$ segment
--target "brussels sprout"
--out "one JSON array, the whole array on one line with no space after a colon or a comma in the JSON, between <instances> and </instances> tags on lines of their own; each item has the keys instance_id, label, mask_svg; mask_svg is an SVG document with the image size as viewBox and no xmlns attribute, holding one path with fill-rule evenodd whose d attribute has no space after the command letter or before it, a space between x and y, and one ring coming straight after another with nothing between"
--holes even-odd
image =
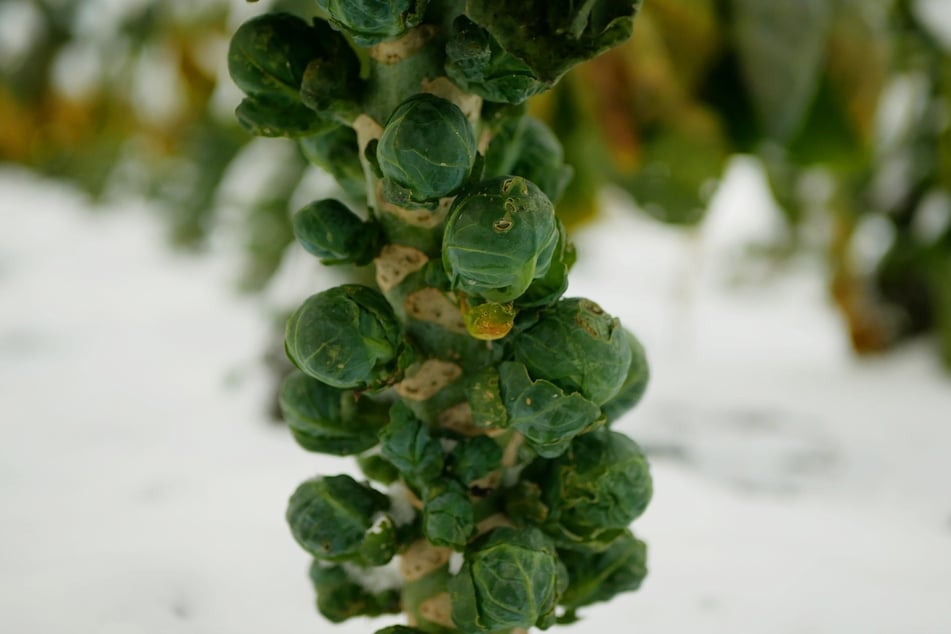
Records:
<instances>
[{"instance_id":1,"label":"brussels sprout","mask_svg":"<svg viewBox=\"0 0 951 634\"><path fill-rule=\"evenodd\" d=\"M392 379L401 346L400 325L391 307L378 291L361 285L347 284L327 290L309 297L290 317L286 325L285 346L288 357L303 372L329 385L340 388L361 388L382 386Z\"/></svg>"},{"instance_id":2,"label":"brussels sprout","mask_svg":"<svg viewBox=\"0 0 951 634\"><path fill-rule=\"evenodd\" d=\"M374 634L425 634L424 631L411 627L399 625L393 625L379 630Z\"/></svg>"},{"instance_id":3,"label":"brussels sprout","mask_svg":"<svg viewBox=\"0 0 951 634\"><path fill-rule=\"evenodd\" d=\"M567 574L559 559L552 543L538 530L530 528L519 529L496 528L469 546L465 555L465 561L459 573L451 578L448 585L451 600L453 621L463 634L489 633L514 628L547 627L553 623L555 606L567 583Z\"/></svg>"},{"instance_id":4,"label":"brussels sprout","mask_svg":"<svg viewBox=\"0 0 951 634\"><path fill-rule=\"evenodd\" d=\"M313 202L298 211L293 218L293 227L295 236L305 250L321 259L323 264L337 264L352 263L364 266L378 254L381 245L382 237L380 226L376 223L363 221L342 203L333 198Z\"/></svg>"},{"instance_id":5,"label":"brussels sprout","mask_svg":"<svg viewBox=\"0 0 951 634\"><path fill-rule=\"evenodd\" d=\"M229 73L237 86L248 95L266 96L290 102L299 102L299 91L306 67L314 59L324 55L324 49L317 30L298 17L285 13L269 13L252 18L240 26L231 39L228 56Z\"/></svg>"},{"instance_id":6,"label":"brussels sprout","mask_svg":"<svg viewBox=\"0 0 951 634\"><path fill-rule=\"evenodd\" d=\"M493 367L487 367L472 375L465 388L465 396L471 407L473 423L478 427L506 427L508 423L507 411L500 395L500 380L498 368Z\"/></svg>"},{"instance_id":7,"label":"brussels sprout","mask_svg":"<svg viewBox=\"0 0 951 634\"><path fill-rule=\"evenodd\" d=\"M309 109L301 104L263 96L250 96L241 101L235 112L238 122L245 131L252 135L266 137L298 137L318 134L327 130L333 123L318 117Z\"/></svg>"},{"instance_id":8,"label":"brussels sprout","mask_svg":"<svg viewBox=\"0 0 951 634\"><path fill-rule=\"evenodd\" d=\"M561 144L553 132L541 121L533 117L526 117L519 142L520 152L517 160L510 170L512 174L521 176L535 183L555 205L559 202L573 175L573 169L564 163L564 152Z\"/></svg>"},{"instance_id":9,"label":"brussels sprout","mask_svg":"<svg viewBox=\"0 0 951 634\"><path fill-rule=\"evenodd\" d=\"M622 434L605 430L600 430L577 437L562 456L551 460L538 459L529 465L523 473L524 480L535 484L541 492L541 498L548 510L546 519L542 527L560 546L569 547L587 543L607 544L617 538L632 521L641 515L651 498L652 486L647 460L635 442Z\"/></svg>"},{"instance_id":10,"label":"brussels sprout","mask_svg":"<svg viewBox=\"0 0 951 634\"><path fill-rule=\"evenodd\" d=\"M484 477L499 467L502 459L503 452L498 443L486 436L475 436L475 437L463 440L450 452L448 459L449 471L460 484L467 485L474 481Z\"/></svg>"},{"instance_id":11,"label":"brussels sprout","mask_svg":"<svg viewBox=\"0 0 951 634\"><path fill-rule=\"evenodd\" d=\"M448 547L458 550L463 549L468 541L476 533L475 511L463 486L451 480L429 488L424 501L422 530L426 538L434 545Z\"/></svg>"},{"instance_id":12,"label":"brussels sprout","mask_svg":"<svg viewBox=\"0 0 951 634\"><path fill-rule=\"evenodd\" d=\"M640 342L633 333L625 329L624 333L625 339L631 351L631 362L625 379L620 389L616 395L602 405L602 409L609 423L617 420L624 414L638 404L647 388L650 376L649 367L644 349Z\"/></svg>"},{"instance_id":13,"label":"brussels sprout","mask_svg":"<svg viewBox=\"0 0 951 634\"><path fill-rule=\"evenodd\" d=\"M418 419L404 402L398 401L390 408L390 421L380 434L381 454L398 469L409 484L420 490L440 476L444 463L442 448L438 440L432 437L426 425Z\"/></svg>"},{"instance_id":14,"label":"brussels sprout","mask_svg":"<svg viewBox=\"0 0 951 634\"><path fill-rule=\"evenodd\" d=\"M287 513L287 519L294 537L303 548L317 559L333 562L349 561L361 565L377 566L387 563L394 555L398 546L393 520L381 513L389 508L390 502L387 496L344 475L315 478L302 483L290 498Z\"/></svg>"},{"instance_id":15,"label":"brussels sprout","mask_svg":"<svg viewBox=\"0 0 951 634\"><path fill-rule=\"evenodd\" d=\"M504 362L499 368L501 396L508 413L509 425L523 434L527 443L542 457L551 458L563 454L574 437L591 430L604 422L600 408L576 392L567 396L560 388L545 380L532 381L524 365L513 362Z\"/></svg>"},{"instance_id":16,"label":"brussels sprout","mask_svg":"<svg viewBox=\"0 0 951 634\"><path fill-rule=\"evenodd\" d=\"M332 127L317 134L303 137L298 141L303 154L311 164L316 165L332 175L347 195L354 200L364 200L366 196L365 176L361 162L357 137L355 132L351 127L335 124Z\"/></svg>"},{"instance_id":17,"label":"brussels sprout","mask_svg":"<svg viewBox=\"0 0 951 634\"><path fill-rule=\"evenodd\" d=\"M375 593L365 588L350 577L341 565L329 565L319 560L315 560L310 567L310 578L317 595L317 606L320 613L333 623L339 623L351 618L359 616L375 617L384 614L400 613L401 608L400 592L396 589L384 590Z\"/></svg>"},{"instance_id":18,"label":"brussels sprout","mask_svg":"<svg viewBox=\"0 0 951 634\"><path fill-rule=\"evenodd\" d=\"M453 22L451 35L446 47L446 74L458 85L465 90L479 95L489 101L518 104L547 89L549 85L538 80L526 64L505 51L489 33L461 14Z\"/></svg>"},{"instance_id":19,"label":"brussels sprout","mask_svg":"<svg viewBox=\"0 0 951 634\"><path fill-rule=\"evenodd\" d=\"M377 454L371 454L358 457L357 462L362 472L370 479L388 486L400 478L399 470L390 462L381 455Z\"/></svg>"},{"instance_id":20,"label":"brussels sprout","mask_svg":"<svg viewBox=\"0 0 951 634\"><path fill-rule=\"evenodd\" d=\"M515 3L504 0L468 0L466 13L475 22L487 30L507 52L526 64L540 81L554 83L571 67L599 54L629 38L633 28L633 20L641 0L587 0L583 3L572 0L525 0Z\"/></svg>"},{"instance_id":21,"label":"brussels sprout","mask_svg":"<svg viewBox=\"0 0 951 634\"><path fill-rule=\"evenodd\" d=\"M487 302L479 304L471 304L463 301L462 312L467 332L474 338L487 341L491 341L503 338L512 330L517 312L512 303L500 304L492 302Z\"/></svg>"},{"instance_id":22,"label":"brussels sprout","mask_svg":"<svg viewBox=\"0 0 951 634\"><path fill-rule=\"evenodd\" d=\"M384 177L384 188L404 190L409 200L421 203L447 196L457 190L468 178L476 157L476 142L472 126L459 107L447 100L428 93L420 93L406 100L395 109L387 121L377 147L376 158Z\"/></svg>"},{"instance_id":23,"label":"brussels sprout","mask_svg":"<svg viewBox=\"0 0 951 634\"><path fill-rule=\"evenodd\" d=\"M378 444L377 431L387 423L386 407L368 398L356 398L353 392L332 387L307 376L301 372L295 371L284 379L279 396L279 404L284 417L296 441L306 450L338 455L352 455L366 450Z\"/></svg>"},{"instance_id":24,"label":"brussels sprout","mask_svg":"<svg viewBox=\"0 0 951 634\"><path fill-rule=\"evenodd\" d=\"M578 608L598 602L607 601L620 593L638 590L647 573L646 560L646 545L626 530L604 550L578 549L558 551L560 558L567 570L570 582L559 603L568 610L568 614L560 619L560 622L570 622Z\"/></svg>"},{"instance_id":25,"label":"brussels sprout","mask_svg":"<svg viewBox=\"0 0 951 634\"><path fill-rule=\"evenodd\" d=\"M399 36L420 23L429 0L317 0L317 4L330 15L332 26L350 35L354 42L362 46L370 46Z\"/></svg>"},{"instance_id":26,"label":"brussels sprout","mask_svg":"<svg viewBox=\"0 0 951 634\"><path fill-rule=\"evenodd\" d=\"M466 294L501 304L512 302L525 292L533 280L546 274L558 242L558 227L551 202L532 182L516 176L487 180L466 188L459 194L452 206L445 231L442 249L443 264L454 288Z\"/></svg>"},{"instance_id":27,"label":"brussels sprout","mask_svg":"<svg viewBox=\"0 0 951 634\"><path fill-rule=\"evenodd\" d=\"M513 347L515 359L525 365L533 377L543 378L570 392L577 391L596 404L601 405L618 393L626 378L632 353L618 320L605 313L598 304L586 299L573 298L561 300L545 312L537 323L515 337Z\"/></svg>"}]
</instances>

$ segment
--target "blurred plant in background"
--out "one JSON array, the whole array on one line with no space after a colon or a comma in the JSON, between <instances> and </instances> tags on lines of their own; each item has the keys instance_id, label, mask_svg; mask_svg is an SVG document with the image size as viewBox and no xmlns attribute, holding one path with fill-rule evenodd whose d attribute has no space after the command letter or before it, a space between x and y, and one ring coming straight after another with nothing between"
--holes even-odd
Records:
<instances>
[{"instance_id":1,"label":"blurred plant in background","mask_svg":"<svg viewBox=\"0 0 951 634\"><path fill-rule=\"evenodd\" d=\"M829 260L830 290L847 320L854 348L861 353L880 351L910 335L936 330L945 362L951 367L951 66L948 43L942 43L923 15L942 4L894 0L652 0L645 3L633 40L576 71L542 101L533 104L564 141L566 161L578 170L560 209L571 207L571 220L589 217L596 209L598 192L608 183L622 188L648 213L665 222L686 225L700 224L731 156L745 154L757 157L785 219L786 231L769 250L772 256L818 249Z\"/></svg>"},{"instance_id":2,"label":"blurred plant in background","mask_svg":"<svg viewBox=\"0 0 951 634\"><path fill-rule=\"evenodd\" d=\"M229 33L236 21L235 8L248 13L241 4L223 0L164 1L160 0L11 0L0 7L0 160L22 164L49 176L68 180L96 199L142 194L161 204L174 244L191 249L201 248L209 238L211 229L227 221L247 256L240 283L248 289L260 289L273 274L292 235L289 220L289 200L304 176L307 162L291 143L264 151L282 156L281 173L267 179L268 187L250 195L237 172L261 150L233 119L236 91L227 80L225 62Z\"/></svg>"},{"instance_id":3,"label":"blurred plant in background","mask_svg":"<svg viewBox=\"0 0 951 634\"><path fill-rule=\"evenodd\" d=\"M530 102L531 111L554 128L576 172L558 207L569 227L594 215L601 187L611 183L629 193L641 209L662 221L687 226L699 225L732 156L753 154L761 163L788 230L767 251L772 257L812 251L828 259L831 292L846 317L856 351L880 351L909 336L934 330L946 362L951 365L951 72L948 43L931 30L928 10L941 11L941 0L647 0L630 42L569 74L553 91ZM308 17L319 13L315 1L289 0L251 5L227 0L199 0L183 3L154 0L7 0L0 9L0 158L73 182L95 197L143 193L162 203L175 243L197 249L224 231L246 253L243 287L258 290L271 278L292 238L290 216L301 190L323 169L344 184L358 157L341 155L341 130L325 130L297 141L254 142L233 120L238 97L224 74L227 34L249 14L280 9ZM281 172L255 175L266 187L249 189L247 176L277 162ZM362 174L355 170L354 187L345 187L345 198L359 202ZM553 172L551 187L564 187L564 174ZM534 134L530 125L515 134Z\"/></svg>"}]
</instances>

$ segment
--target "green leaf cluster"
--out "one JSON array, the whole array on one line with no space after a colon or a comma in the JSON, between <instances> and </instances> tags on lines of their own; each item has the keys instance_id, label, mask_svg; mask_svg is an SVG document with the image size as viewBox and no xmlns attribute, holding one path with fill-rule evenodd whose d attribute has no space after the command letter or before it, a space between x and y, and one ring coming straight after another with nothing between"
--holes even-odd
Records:
<instances>
[{"instance_id":1,"label":"green leaf cluster","mask_svg":"<svg viewBox=\"0 0 951 634\"><path fill-rule=\"evenodd\" d=\"M315 477L298 486L286 514L293 537L316 560L310 572L320 612L333 621L405 610L414 626L386 628L384 634L438 633L495 634L518 628L546 628L587 605L636 588L643 569L643 545L626 529L650 498L650 476L643 456L632 440L602 428L639 400L648 376L642 349L614 318L588 299L563 298L576 254L555 208L572 174L555 134L519 104L551 86L569 67L602 51L628 30L636 4L601 1L511 4L488 2L343 2L320 0L324 16L311 24L284 16L259 18L237 36L234 73L250 99L269 94L284 109L274 113L288 135L294 109L323 123L299 138L304 155L336 176L352 204L328 198L308 203L291 220L299 245L325 265L373 266L378 287L350 282L315 294L289 316L285 333L286 354L296 367L281 387L281 409L297 442L306 450L356 458L365 482L347 475ZM404 579L396 588L368 582L368 575L397 557ZM368 47L357 62L349 42ZM385 495L370 481L390 487ZM250 47L255 33L264 45Z\"/></svg>"}]
</instances>

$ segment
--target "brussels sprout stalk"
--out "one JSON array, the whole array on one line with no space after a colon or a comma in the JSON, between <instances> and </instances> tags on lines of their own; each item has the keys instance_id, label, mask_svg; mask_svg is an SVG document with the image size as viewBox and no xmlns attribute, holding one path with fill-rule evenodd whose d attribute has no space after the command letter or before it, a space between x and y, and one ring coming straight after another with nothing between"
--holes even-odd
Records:
<instances>
[{"instance_id":1,"label":"brussels sprout stalk","mask_svg":"<svg viewBox=\"0 0 951 634\"><path fill-rule=\"evenodd\" d=\"M552 132L526 115L522 102L552 85L566 70L628 37L637 2L529 2L516 11L500 0L317 0L327 19L306 20L286 13L264 14L239 27L229 53L229 68L246 98L237 116L255 135L296 137L308 159L332 173L351 198L365 180L365 199L352 206L332 198L312 202L298 212L293 223L298 242L325 265L374 265L376 285L346 284L309 296L288 320L284 348L297 369L285 382L279 402L295 438L305 451L355 456L365 477L315 476L292 495L286 516L293 536L313 558L311 573L319 611L331 621L403 611L409 625L386 628L381 633L515 634L574 620L580 608L636 588L646 573L644 547L627 529L651 499L651 481L646 461L634 441L606 428L639 400L648 376L642 347L618 321L589 299L563 298L575 252L554 209L571 171ZM403 579L397 588L368 582L377 569L396 563Z\"/></svg>"}]
</instances>

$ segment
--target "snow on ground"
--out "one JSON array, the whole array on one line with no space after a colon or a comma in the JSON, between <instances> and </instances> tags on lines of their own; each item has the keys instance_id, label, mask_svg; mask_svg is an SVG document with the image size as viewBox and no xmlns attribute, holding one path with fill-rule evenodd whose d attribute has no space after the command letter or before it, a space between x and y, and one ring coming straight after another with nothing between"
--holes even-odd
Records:
<instances>
[{"instance_id":1,"label":"snow on ground","mask_svg":"<svg viewBox=\"0 0 951 634\"><path fill-rule=\"evenodd\" d=\"M232 263L225 256L195 258L167 251L161 225L144 204L93 210L78 194L20 171L0 170L0 612L0 631L30 634L259 634L263 632L369 634L375 625L364 620L333 627L316 616L305 574L308 559L290 537L283 520L285 500L300 480L349 468L348 462L305 453L265 415L269 383L258 359L269 333L261 301L231 293ZM849 354L816 261L770 276L766 284L735 284L741 246L770 232L753 168L740 162L735 168L706 228L689 236L643 219L615 200L604 220L576 235L580 259L568 294L593 297L640 335L650 354L654 381L642 405L619 424L651 451L655 485L655 501L634 528L649 543L651 573L642 591L588 610L584 622L564 631L657 634L946 634L951 628L951 378L942 376L924 344L875 361L856 362ZM319 272L297 265L290 275L321 285Z\"/></svg>"}]
</instances>

